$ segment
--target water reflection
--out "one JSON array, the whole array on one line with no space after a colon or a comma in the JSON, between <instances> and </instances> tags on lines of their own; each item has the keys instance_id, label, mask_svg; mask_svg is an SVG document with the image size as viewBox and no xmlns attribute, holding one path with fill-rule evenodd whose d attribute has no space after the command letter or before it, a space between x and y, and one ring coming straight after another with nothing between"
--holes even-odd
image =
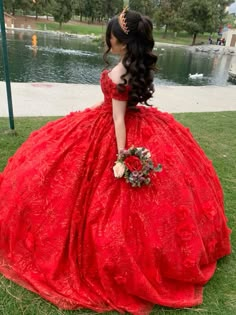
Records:
<instances>
[{"instance_id":1,"label":"water reflection","mask_svg":"<svg viewBox=\"0 0 236 315\"><path fill-rule=\"evenodd\" d=\"M40 82L44 81L51 82L80 83L99 84L100 73L104 67L104 62L102 58L103 50L102 45L100 41L92 41L86 38L80 39L73 37L68 37L43 33L37 33L37 36L31 32L16 32L13 34L8 33L8 45L9 57L11 80L17 82ZM232 56L197 53L193 52L187 48L163 46L158 48L156 52L159 56L158 64L159 70L155 78L155 83L163 85L228 85L228 71L231 62ZM189 73L203 73L203 78L194 80L189 78ZM3 67L0 63L0 80L4 80Z\"/></svg>"},{"instance_id":2,"label":"water reflection","mask_svg":"<svg viewBox=\"0 0 236 315\"><path fill-rule=\"evenodd\" d=\"M32 46L31 47L33 52L33 56L36 57L38 49L37 42L37 35L35 34L33 34L31 39L32 43Z\"/></svg>"},{"instance_id":3,"label":"water reflection","mask_svg":"<svg viewBox=\"0 0 236 315\"><path fill-rule=\"evenodd\" d=\"M159 67L160 69L159 78L175 82L180 85L205 85L212 84L211 82L212 58L208 56L195 53L187 49L179 48L167 48L159 57ZM194 80L189 78L189 74L194 74L197 73L203 73L203 78Z\"/></svg>"}]
</instances>

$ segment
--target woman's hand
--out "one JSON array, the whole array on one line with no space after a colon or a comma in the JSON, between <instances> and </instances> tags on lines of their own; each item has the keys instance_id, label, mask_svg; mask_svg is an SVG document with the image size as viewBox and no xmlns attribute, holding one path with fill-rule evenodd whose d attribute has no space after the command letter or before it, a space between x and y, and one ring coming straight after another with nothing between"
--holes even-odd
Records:
<instances>
[{"instance_id":1,"label":"woman's hand","mask_svg":"<svg viewBox=\"0 0 236 315\"><path fill-rule=\"evenodd\" d=\"M120 178L124 175L125 169L125 165L122 163L117 161L114 166L113 169L115 179L116 178Z\"/></svg>"}]
</instances>

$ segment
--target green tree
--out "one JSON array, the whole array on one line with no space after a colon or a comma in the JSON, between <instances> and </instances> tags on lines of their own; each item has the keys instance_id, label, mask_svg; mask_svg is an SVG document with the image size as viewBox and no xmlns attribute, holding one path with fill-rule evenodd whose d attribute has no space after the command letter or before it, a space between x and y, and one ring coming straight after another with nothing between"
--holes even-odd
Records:
<instances>
[{"instance_id":1,"label":"green tree","mask_svg":"<svg viewBox=\"0 0 236 315\"><path fill-rule=\"evenodd\" d=\"M53 2L54 4L53 0L44 0L45 3L44 8L44 14L46 14L48 20L48 15L52 14L53 8Z\"/></svg>"},{"instance_id":2,"label":"green tree","mask_svg":"<svg viewBox=\"0 0 236 315\"><path fill-rule=\"evenodd\" d=\"M32 0L4 0L4 9L8 12L13 14L14 16L15 14L15 10L17 9L21 9L26 12L29 10L31 10L33 5Z\"/></svg>"},{"instance_id":3,"label":"green tree","mask_svg":"<svg viewBox=\"0 0 236 315\"><path fill-rule=\"evenodd\" d=\"M129 3L130 10L131 9L137 11L145 15L147 15L152 18L154 15L161 1L155 0L130 0Z\"/></svg>"},{"instance_id":4,"label":"green tree","mask_svg":"<svg viewBox=\"0 0 236 315\"><path fill-rule=\"evenodd\" d=\"M219 17L219 18L222 25L224 18L225 18L229 15L227 11L226 13L226 10L225 10L227 6L228 6L234 2L234 0L216 0L218 9Z\"/></svg>"},{"instance_id":5,"label":"green tree","mask_svg":"<svg viewBox=\"0 0 236 315\"><path fill-rule=\"evenodd\" d=\"M196 38L199 33L209 32L211 33L215 31L219 28L221 24L222 18L225 14L225 7L233 1L217 0L184 0L181 9L181 13L183 20L183 28L188 32L193 35L192 45L194 45L196 41Z\"/></svg>"},{"instance_id":6,"label":"green tree","mask_svg":"<svg viewBox=\"0 0 236 315\"><path fill-rule=\"evenodd\" d=\"M159 5L154 16L154 18L156 25L161 26L165 26L165 32L164 37L165 37L169 28L170 28L175 31L179 30L181 28L182 24L182 19L179 13L179 10L181 7L183 0L162 0Z\"/></svg>"},{"instance_id":7,"label":"green tree","mask_svg":"<svg viewBox=\"0 0 236 315\"><path fill-rule=\"evenodd\" d=\"M75 14L80 16L80 21L82 22L83 17L85 13L85 7L86 1L84 0L75 0L73 4L73 7L75 11Z\"/></svg>"},{"instance_id":8,"label":"green tree","mask_svg":"<svg viewBox=\"0 0 236 315\"><path fill-rule=\"evenodd\" d=\"M15 1L13 0L5 0L3 1L4 11L5 11L9 13L13 13L13 12L15 9Z\"/></svg>"},{"instance_id":9,"label":"green tree","mask_svg":"<svg viewBox=\"0 0 236 315\"><path fill-rule=\"evenodd\" d=\"M85 16L90 19L91 19L92 23L94 21L95 11L96 13L95 8L95 6L96 0L87 0L85 3Z\"/></svg>"},{"instance_id":10,"label":"green tree","mask_svg":"<svg viewBox=\"0 0 236 315\"><path fill-rule=\"evenodd\" d=\"M236 27L236 15L234 14L229 14L223 18L222 24L227 26L230 25L233 27Z\"/></svg>"},{"instance_id":11,"label":"green tree","mask_svg":"<svg viewBox=\"0 0 236 315\"><path fill-rule=\"evenodd\" d=\"M73 0L58 0L52 2L52 12L51 12L54 18L54 20L60 24L60 29L62 25L62 24L67 22L71 19L73 10L73 5L72 7Z\"/></svg>"},{"instance_id":12,"label":"green tree","mask_svg":"<svg viewBox=\"0 0 236 315\"><path fill-rule=\"evenodd\" d=\"M15 15L15 10L17 9L21 9L24 11L32 10L35 11L36 19L38 16L38 14L44 14L49 12L50 4L53 1L49 0L4 0L4 6L6 11Z\"/></svg>"},{"instance_id":13,"label":"green tree","mask_svg":"<svg viewBox=\"0 0 236 315\"><path fill-rule=\"evenodd\" d=\"M33 0L32 3L33 1L33 5L32 7L35 12L35 16L37 20L39 14L44 14L48 6L48 2L50 1L47 0Z\"/></svg>"},{"instance_id":14,"label":"green tree","mask_svg":"<svg viewBox=\"0 0 236 315\"><path fill-rule=\"evenodd\" d=\"M17 3L17 8L19 8L23 10L25 15L26 13L27 15L27 11L32 10L33 4L32 0L18 0Z\"/></svg>"},{"instance_id":15,"label":"green tree","mask_svg":"<svg viewBox=\"0 0 236 315\"><path fill-rule=\"evenodd\" d=\"M116 0L112 1L108 0L105 0L105 16L108 18L110 18L117 14L121 12L124 6L124 1L122 0Z\"/></svg>"},{"instance_id":16,"label":"green tree","mask_svg":"<svg viewBox=\"0 0 236 315\"><path fill-rule=\"evenodd\" d=\"M83 15L87 18L92 22L96 20L100 21L105 18L110 18L121 11L123 7L123 0L116 0L112 1L108 0L87 0L83 2L79 1L75 1L75 7L83 7Z\"/></svg>"}]
</instances>

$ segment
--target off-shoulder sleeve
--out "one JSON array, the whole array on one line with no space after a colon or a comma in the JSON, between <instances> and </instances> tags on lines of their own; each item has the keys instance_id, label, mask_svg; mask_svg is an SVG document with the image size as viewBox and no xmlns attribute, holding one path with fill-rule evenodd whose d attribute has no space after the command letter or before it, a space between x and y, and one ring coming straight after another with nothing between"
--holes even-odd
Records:
<instances>
[{"instance_id":1,"label":"off-shoulder sleeve","mask_svg":"<svg viewBox=\"0 0 236 315\"><path fill-rule=\"evenodd\" d=\"M119 92L117 84L113 83L112 85L111 92L111 98L116 100L123 101L127 101L129 97L129 90L130 90L129 86L125 86L125 87L124 91L120 92Z\"/></svg>"}]
</instances>

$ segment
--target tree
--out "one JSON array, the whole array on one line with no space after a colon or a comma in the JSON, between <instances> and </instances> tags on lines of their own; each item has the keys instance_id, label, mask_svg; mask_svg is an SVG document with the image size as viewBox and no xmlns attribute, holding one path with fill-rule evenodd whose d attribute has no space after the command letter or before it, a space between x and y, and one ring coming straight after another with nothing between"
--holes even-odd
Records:
<instances>
[{"instance_id":1,"label":"tree","mask_svg":"<svg viewBox=\"0 0 236 315\"><path fill-rule=\"evenodd\" d=\"M123 5L123 0L116 0L112 1L108 0L75 0L74 3L75 12L79 14L81 19L82 19L82 15L89 19L92 23L95 19L96 20L100 21L105 18L110 18L116 14L117 14L122 11Z\"/></svg>"},{"instance_id":2,"label":"tree","mask_svg":"<svg viewBox=\"0 0 236 315\"><path fill-rule=\"evenodd\" d=\"M35 16L37 20L39 14L43 14L45 11L48 5L48 0L32 0L33 4L33 9L35 12Z\"/></svg>"},{"instance_id":3,"label":"tree","mask_svg":"<svg viewBox=\"0 0 236 315\"><path fill-rule=\"evenodd\" d=\"M147 15L151 17L153 17L154 14L159 5L160 1L156 0L129 0L129 5L130 9L137 11L145 15Z\"/></svg>"},{"instance_id":4,"label":"tree","mask_svg":"<svg viewBox=\"0 0 236 315\"><path fill-rule=\"evenodd\" d=\"M106 17L109 18L110 18L119 13L122 11L124 4L123 0L114 0L116 1L105 0L105 7Z\"/></svg>"},{"instance_id":5,"label":"tree","mask_svg":"<svg viewBox=\"0 0 236 315\"><path fill-rule=\"evenodd\" d=\"M84 8L84 12L86 17L92 20L90 21L93 22L94 22L95 17L100 16L102 10L103 4L104 6L104 1L91 0L87 0L85 3Z\"/></svg>"},{"instance_id":6,"label":"tree","mask_svg":"<svg viewBox=\"0 0 236 315\"><path fill-rule=\"evenodd\" d=\"M154 16L155 24L161 26L165 25L165 32L164 37L165 37L169 28L170 28L175 31L179 30L182 24L182 20L179 13L179 10L182 4L183 0L162 0L159 5Z\"/></svg>"},{"instance_id":7,"label":"tree","mask_svg":"<svg viewBox=\"0 0 236 315\"><path fill-rule=\"evenodd\" d=\"M229 14L223 18L222 24L227 26L230 25L231 27L235 27L236 21L236 15L234 14Z\"/></svg>"},{"instance_id":8,"label":"tree","mask_svg":"<svg viewBox=\"0 0 236 315\"><path fill-rule=\"evenodd\" d=\"M46 14L48 20L48 15L52 13L53 3L54 3L53 0L44 0L45 5L44 6L44 14Z\"/></svg>"},{"instance_id":9,"label":"tree","mask_svg":"<svg viewBox=\"0 0 236 315\"><path fill-rule=\"evenodd\" d=\"M37 19L39 14L46 14L51 13L54 17L55 21L59 22L61 27L62 23L70 20L74 12L80 16L80 21L84 17L88 18L92 22L96 20L101 21L105 18L110 18L116 14L122 11L124 4L124 0L68 0L64 1L60 0L59 1L53 0L4 0L4 6L6 11L14 14L15 9L31 10L35 11L35 15ZM141 0L144 1L155 1L153 0Z\"/></svg>"},{"instance_id":10,"label":"tree","mask_svg":"<svg viewBox=\"0 0 236 315\"><path fill-rule=\"evenodd\" d=\"M17 7L18 8L19 8L23 10L24 11L24 15L29 10L31 10L33 6L33 4L32 0L18 0L16 1Z\"/></svg>"},{"instance_id":11,"label":"tree","mask_svg":"<svg viewBox=\"0 0 236 315\"><path fill-rule=\"evenodd\" d=\"M49 12L50 8L50 3L53 1L51 0L4 0L4 6L6 11L15 15L15 10L17 9L21 9L24 11L33 10L35 11L36 19L38 16L38 14L44 14Z\"/></svg>"},{"instance_id":12,"label":"tree","mask_svg":"<svg viewBox=\"0 0 236 315\"><path fill-rule=\"evenodd\" d=\"M4 0L4 9L8 12L13 14L14 16L15 14L15 10L18 9L22 9L24 11L31 10L33 5L32 0Z\"/></svg>"},{"instance_id":13,"label":"tree","mask_svg":"<svg viewBox=\"0 0 236 315\"><path fill-rule=\"evenodd\" d=\"M3 3L4 7L4 11L9 12L7 13L12 13L14 16L15 12L15 0L4 0Z\"/></svg>"},{"instance_id":14,"label":"tree","mask_svg":"<svg viewBox=\"0 0 236 315\"><path fill-rule=\"evenodd\" d=\"M75 14L80 16L80 20L82 23L83 16L85 12L85 6L86 2L83 0L75 0L74 2L74 6Z\"/></svg>"},{"instance_id":15,"label":"tree","mask_svg":"<svg viewBox=\"0 0 236 315\"><path fill-rule=\"evenodd\" d=\"M183 28L188 32L193 35L192 45L194 45L196 41L197 34L207 32L213 32L219 29L222 20L223 12L225 12L225 7L233 1L219 0L184 0L181 9L181 14L184 21L183 24Z\"/></svg>"},{"instance_id":16,"label":"tree","mask_svg":"<svg viewBox=\"0 0 236 315\"><path fill-rule=\"evenodd\" d=\"M219 16L220 22L222 25L224 18L225 18L229 15L227 11L226 12L226 7L233 3L235 1L233 0L216 0L218 9Z\"/></svg>"},{"instance_id":17,"label":"tree","mask_svg":"<svg viewBox=\"0 0 236 315\"><path fill-rule=\"evenodd\" d=\"M66 23L67 22L71 19L73 6L72 7L73 0L56 0L58 1L53 1L52 6L52 14L54 18L54 20L60 24L60 28L62 27L62 23Z\"/></svg>"}]
</instances>

